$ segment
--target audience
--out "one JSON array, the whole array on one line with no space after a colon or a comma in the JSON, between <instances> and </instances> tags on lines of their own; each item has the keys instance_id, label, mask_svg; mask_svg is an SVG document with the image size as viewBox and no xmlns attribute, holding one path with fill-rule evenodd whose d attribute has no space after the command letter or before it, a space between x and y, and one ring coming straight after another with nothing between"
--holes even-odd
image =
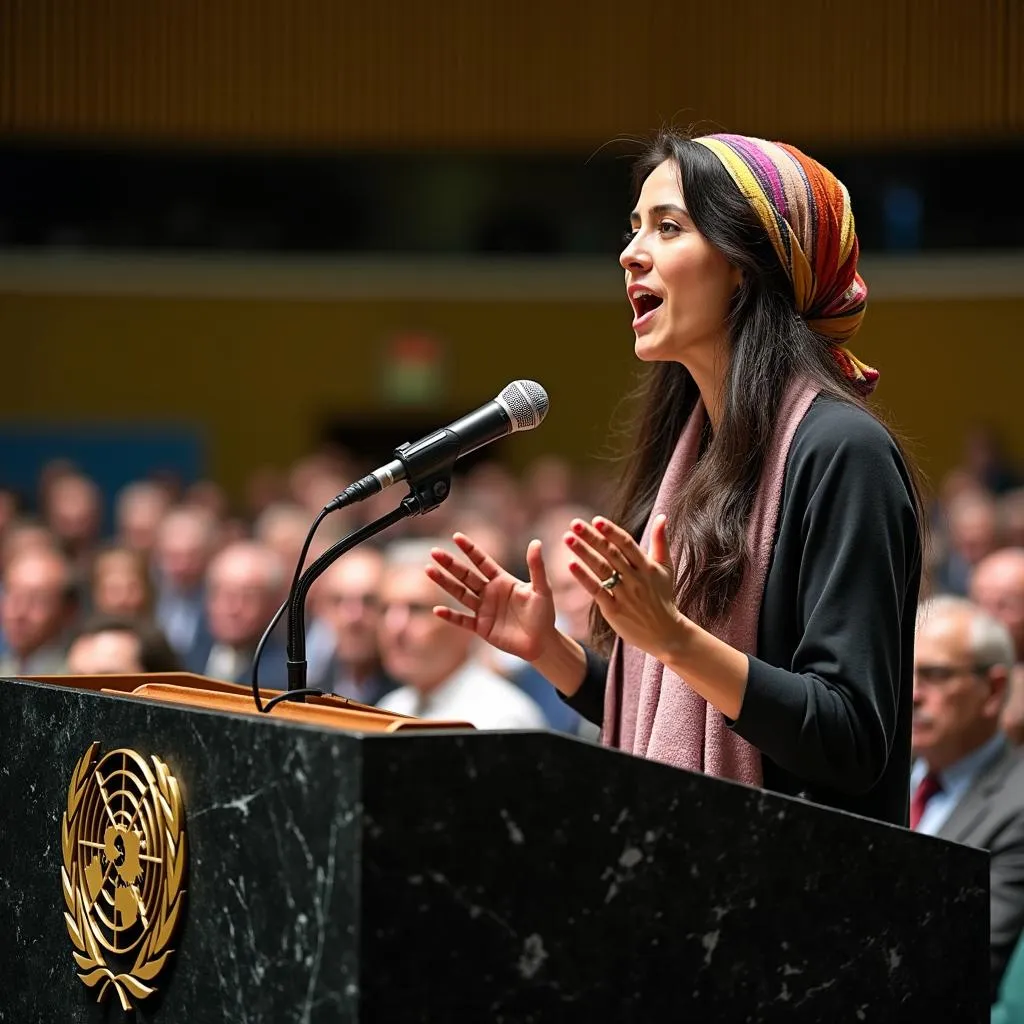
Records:
<instances>
[{"instance_id":1,"label":"audience","mask_svg":"<svg viewBox=\"0 0 1024 1024\"><path fill-rule=\"evenodd\" d=\"M218 553L209 565L205 593L205 608L211 644L206 652L194 648L191 661L185 659L188 669L213 678L236 683L250 682L252 663L258 643L286 593L285 569L276 553L266 546L253 541L237 541ZM259 684L268 688L287 688L287 677L285 644L276 631L268 640L261 657L259 668Z\"/></svg>"},{"instance_id":2,"label":"audience","mask_svg":"<svg viewBox=\"0 0 1024 1024\"><path fill-rule=\"evenodd\" d=\"M64 472L54 478L47 489L43 513L47 525L58 544L68 557L75 569L84 574L88 570L90 557L101 536L103 509L101 492L93 481L75 472Z\"/></svg>"},{"instance_id":3,"label":"audience","mask_svg":"<svg viewBox=\"0 0 1024 1024\"><path fill-rule=\"evenodd\" d=\"M30 518L23 517L11 521L3 535L2 547L0 547L0 571L4 568L23 552L36 549L59 551L56 539L46 526Z\"/></svg>"},{"instance_id":4,"label":"audience","mask_svg":"<svg viewBox=\"0 0 1024 1024\"><path fill-rule=\"evenodd\" d=\"M169 511L160 525L154 553L154 568L157 590L156 620L174 648L187 664L193 664L210 650L210 636L205 617L204 578L218 540L216 519L206 510L187 506L180 506Z\"/></svg>"},{"instance_id":5,"label":"audience","mask_svg":"<svg viewBox=\"0 0 1024 1024\"><path fill-rule=\"evenodd\" d=\"M90 604L95 612L111 615L142 619L152 618L154 606L154 588L145 556L139 551L128 547L108 547L100 551L93 559L90 590Z\"/></svg>"},{"instance_id":6,"label":"audience","mask_svg":"<svg viewBox=\"0 0 1024 1024\"><path fill-rule=\"evenodd\" d=\"M1002 548L980 560L970 579L970 598L1005 626L1009 632L1014 644L1015 660L1010 676L1009 692L1002 713L1002 729L1014 743L1024 742L1024 548Z\"/></svg>"},{"instance_id":7,"label":"audience","mask_svg":"<svg viewBox=\"0 0 1024 1024\"><path fill-rule=\"evenodd\" d=\"M379 643L381 586L384 564L383 554L373 547L360 547L347 553L325 571L319 582L317 597L321 620L330 628L334 643L333 654L321 678L313 683L330 692L369 705L375 704L386 694L398 688L399 684L383 668Z\"/></svg>"},{"instance_id":8,"label":"audience","mask_svg":"<svg viewBox=\"0 0 1024 1024\"><path fill-rule=\"evenodd\" d=\"M1000 546L1000 529L998 507L995 498L987 492L980 490L970 490L956 496L947 506L945 527L947 536L946 557L934 568L933 581L937 591L966 596L972 571L981 559Z\"/></svg>"},{"instance_id":9,"label":"audience","mask_svg":"<svg viewBox=\"0 0 1024 1024\"><path fill-rule=\"evenodd\" d=\"M254 521L252 529L252 538L273 550L290 573L294 570L310 527L312 519L301 506L291 503L280 502L267 506Z\"/></svg>"},{"instance_id":10,"label":"audience","mask_svg":"<svg viewBox=\"0 0 1024 1024\"><path fill-rule=\"evenodd\" d=\"M118 493L115 503L115 531L117 543L149 557L156 545L161 525L170 505L170 497L167 488L150 481L140 481L127 486Z\"/></svg>"},{"instance_id":11,"label":"audience","mask_svg":"<svg viewBox=\"0 0 1024 1024\"><path fill-rule=\"evenodd\" d=\"M2 594L0 598L0 621L7 648L0 658L0 676L59 674L64 671L68 633L79 605L70 563L62 553L52 548L40 546L24 549L13 557L4 570Z\"/></svg>"},{"instance_id":12,"label":"audience","mask_svg":"<svg viewBox=\"0 0 1024 1024\"><path fill-rule=\"evenodd\" d=\"M992 995L994 1000L1002 974L1024 926L1024 755L1009 744L1000 730L1000 717L1015 656L1012 640L1005 626L972 602L952 596L940 596L924 603L919 613L915 649L913 736L914 762L911 781L911 826L914 830L990 851L991 888L990 943Z\"/></svg>"},{"instance_id":13,"label":"audience","mask_svg":"<svg viewBox=\"0 0 1024 1024\"><path fill-rule=\"evenodd\" d=\"M402 685L377 702L382 709L417 717L468 722L480 729L544 729L545 719L538 705L513 684L486 666L477 656L478 640L469 632L444 622L431 612L435 605L451 603L449 597L423 573L433 546L448 546L445 541L398 541L386 548L381 593L379 642L385 670Z\"/></svg>"},{"instance_id":14,"label":"audience","mask_svg":"<svg viewBox=\"0 0 1024 1024\"><path fill-rule=\"evenodd\" d=\"M997 500L997 505L1003 544L1008 547L1024 547L1024 488L1016 488L1001 495Z\"/></svg>"},{"instance_id":15,"label":"audience","mask_svg":"<svg viewBox=\"0 0 1024 1024\"><path fill-rule=\"evenodd\" d=\"M78 675L157 673L182 671L180 660L160 631L150 623L133 618L102 615L88 620L80 629L69 647L67 658L67 672Z\"/></svg>"}]
</instances>

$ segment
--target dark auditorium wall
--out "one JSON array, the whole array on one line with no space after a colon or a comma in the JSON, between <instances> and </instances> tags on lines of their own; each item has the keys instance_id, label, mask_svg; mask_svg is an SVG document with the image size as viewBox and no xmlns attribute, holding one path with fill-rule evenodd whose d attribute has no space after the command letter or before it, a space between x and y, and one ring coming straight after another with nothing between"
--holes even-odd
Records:
<instances>
[{"instance_id":1,"label":"dark auditorium wall","mask_svg":"<svg viewBox=\"0 0 1024 1024\"><path fill-rule=\"evenodd\" d=\"M731 130L814 143L848 144L1004 137L1024 130L1024 4L1019 0L792 0L777 5L754 0L653 0L631 7L616 0L561 5L544 0L351 3L332 0L108 0L101 4L61 0L8 0L0 5L0 131L14 134L128 138L193 143L378 147L403 146L565 148L598 145L623 133L645 133L668 120L709 119Z\"/></svg>"},{"instance_id":2,"label":"dark auditorium wall","mask_svg":"<svg viewBox=\"0 0 1024 1024\"><path fill-rule=\"evenodd\" d=\"M289 301L0 294L0 336L3 340L5 389L0 422L72 421L126 424L167 420L200 424L209 440L212 474L237 494L248 470L264 462L285 464L314 441L319 423L329 415L377 414L380 345L397 331L409 329L431 331L449 344L451 383L444 409L428 414L437 424L482 402L513 377L537 377L551 393L552 410L543 428L506 442L504 456L518 465L537 453L557 450L579 461L598 453L615 406L627 386L635 364L625 303L506 303ZM876 301L872 305L854 351L883 370L878 397L914 441L932 478L956 463L966 427L976 418L991 420L1004 431L1016 456L1024 456L1024 424L1019 415L1024 352L1019 344L1024 298L917 302Z\"/></svg>"}]
</instances>

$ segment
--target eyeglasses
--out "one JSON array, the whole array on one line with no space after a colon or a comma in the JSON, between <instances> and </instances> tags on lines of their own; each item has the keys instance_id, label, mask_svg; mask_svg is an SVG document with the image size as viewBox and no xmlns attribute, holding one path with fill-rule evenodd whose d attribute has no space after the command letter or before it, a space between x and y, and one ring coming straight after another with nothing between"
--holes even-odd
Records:
<instances>
[{"instance_id":1,"label":"eyeglasses","mask_svg":"<svg viewBox=\"0 0 1024 1024\"><path fill-rule=\"evenodd\" d=\"M377 610L380 605L379 599L376 594L325 593L323 599L327 603L336 607L344 605L357 605L366 610Z\"/></svg>"},{"instance_id":2,"label":"eyeglasses","mask_svg":"<svg viewBox=\"0 0 1024 1024\"><path fill-rule=\"evenodd\" d=\"M918 682L930 685L944 685L957 677L967 675L982 676L988 673L992 666L985 665L963 666L935 664L919 664L914 666L914 676Z\"/></svg>"},{"instance_id":3,"label":"eyeglasses","mask_svg":"<svg viewBox=\"0 0 1024 1024\"><path fill-rule=\"evenodd\" d=\"M415 617L432 616L432 612L435 604L400 602L393 602L380 605L380 609L382 617L386 617L391 610L399 610L403 611L410 617Z\"/></svg>"}]
</instances>

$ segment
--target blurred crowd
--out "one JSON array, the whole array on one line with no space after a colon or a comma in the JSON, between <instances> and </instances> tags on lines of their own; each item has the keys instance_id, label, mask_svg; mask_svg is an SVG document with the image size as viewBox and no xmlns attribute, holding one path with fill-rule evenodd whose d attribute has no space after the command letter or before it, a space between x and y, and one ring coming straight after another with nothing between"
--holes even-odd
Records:
<instances>
[{"instance_id":1,"label":"blurred crowd","mask_svg":"<svg viewBox=\"0 0 1024 1024\"><path fill-rule=\"evenodd\" d=\"M239 504L212 480L184 486L166 473L122 487L108 509L99 486L72 463L55 462L43 468L34 495L0 489L0 676L186 671L248 685L256 646L288 590L308 529L324 505L366 471L349 453L333 449L311 453L283 471L263 467L251 475ZM308 684L365 703L421 716L468 721L480 728L547 728L592 737L597 731L579 718L529 665L502 654L432 614L431 607L451 601L424 573L432 545L452 548L451 533L465 531L513 573L526 574L523 560L528 539L542 538L560 627L583 640L587 633L591 603L568 574L569 556L559 537L573 515L592 516L605 502L600 478L584 476L561 459L543 456L517 475L496 462L480 462L454 481L450 499L427 515L405 520L338 559L311 588L306 612ZM401 485L327 517L314 537L305 565L352 530L393 509L405 494ZM261 688L286 688L286 620L269 635L258 666Z\"/></svg>"},{"instance_id":2,"label":"blurred crowd","mask_svg":"<svg viewBox=\"0 0 1024 1024\"><path fill-rule=\"evenodd\" d=\"M286 593L310 525L324 505L366 469L352 453L331 449L308 454L283 471L265 467L253 472L238 503L212 480L184 486L165 472L124 486L107 509L99 486L69 462L54 462L43 468L34 495L0 489L0 675L186 670L238 683L249 683L255 646ZM530 537L542 539L561 627L582 641L588 634L590 603L568 573L568 552L559 539L573 516L607 512L610 472L583 474L558 457L544 456L517 475L497 462L481 462L455 480L449 500L427 515L408 519L339 559L312 588L307 608L308 683L371 705L401 688L419 696L396 705L425 716L454 711L484 728L542 724L575 732L582 724L528 666L499 654L430 614L430 606L450 600L422 574L432 545L449 546L455 529L469 534L509 570L525 578L524 552ZM965 441L963 462L935 486L925 593L968 596L1010 629L1017 662L1001 725L1015 741L1024 740L1024 478L1001 452L991 433L978 428ZM353 529L394 508L405 489L398 486L329 516L319 528L305 564ZM260 662L260 684L269 688L286 687L284 620L269 638ZM484 673L497 689L455 686L467 666ZM441 698L443 682L467 696L457 702Z\"/></svg>"},{"instance_id":3,"label":"blurred crowd","mask_svg":"<svg viewBox=\"0 0 1024 1024\"><path fill-rule=\"evenodd\" d=\"M975 428L965 439L963 462L937 482L928 539L928 563L921 596L952 595L967 598L1006 627L1014 644L1015 664L1002 713L1001 726L1015 743L1024 743L1024 475L1004 453L996 437L987 429Z\"/></svg>"}]
</instances>

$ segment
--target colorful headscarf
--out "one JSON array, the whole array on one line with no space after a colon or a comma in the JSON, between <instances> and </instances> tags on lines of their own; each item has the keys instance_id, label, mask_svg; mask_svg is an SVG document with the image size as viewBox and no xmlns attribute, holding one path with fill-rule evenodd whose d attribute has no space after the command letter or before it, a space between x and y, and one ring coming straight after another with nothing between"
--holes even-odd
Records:
<instances>
[{"instance_id":1,"label":"colorful headscarf","mask_svg":"<svg viewBox=\"0 0 1024 1024\"><path fill-rule=\"evenodd\" d=\"M856 358L844 346L860 325L866 306L867 287L857 271L859 248L847 188L826 168L791 145L733 134L715 134L694 139L718 157L764 226L794 290L796 309L812 329L831 340L836 361L855 387L865 395L874 389L879 373Z\"/></svg>"}]
</instances>

